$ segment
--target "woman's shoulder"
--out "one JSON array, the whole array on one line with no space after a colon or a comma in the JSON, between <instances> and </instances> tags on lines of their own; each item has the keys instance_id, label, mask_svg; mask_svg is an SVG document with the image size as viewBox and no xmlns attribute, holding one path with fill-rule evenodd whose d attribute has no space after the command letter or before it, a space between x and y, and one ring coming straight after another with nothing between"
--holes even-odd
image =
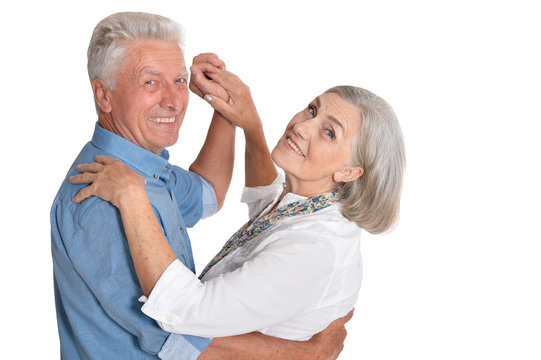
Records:
<instances>
[{"instance_id":1,"label":"woman's shoulder","mask_svg":"<svg viewBox=\"0 0 541 360\"><path fill-rule=\"evenodd\" d=\"M340 205L333 205L326 208L310 214L293 219L289 225L292 229L299 230L304 229L311 232L318 232L324 235L331 235L335 238L339 237L350 238L357 238L360 236L362 229L360 228L353 222L344 217L341 212Z\"/></svg>"},{"instance_id":2,"label":"woman's shoulder","mask_svg":"<svg viewBox=\"0 0 541 360\"><path fill-rule=\"evenodd\" d=\"M348 220L341 215L339 208L333 206L308 215L290 218L289 221L285 221L274 229L272 233L265 241L266 244L275 243L284 246L297 248L301 247L306 251L313 249L316 251L326 251L328 256L335 257L339 260L348 252L360 253L360 241L361 229L354 223Z\"/></svg>"}]
</instances>

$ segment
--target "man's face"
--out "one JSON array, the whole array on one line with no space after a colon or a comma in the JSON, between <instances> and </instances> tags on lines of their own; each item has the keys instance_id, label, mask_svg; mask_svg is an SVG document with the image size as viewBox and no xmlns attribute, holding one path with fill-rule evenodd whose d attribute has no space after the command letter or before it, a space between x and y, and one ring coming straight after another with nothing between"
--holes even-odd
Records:
<instances>
[{"instance_id":1,"label":"man's face","mask_svg":"<svg viewBox=\"0 0 541 360\"><path fill-rule=\"evenodd\" d=\"M109 114L109 130L156 154L160 154L163 149L176 143L188 103L189 95L187 84L188 75L182 52L177 44L159 40L136 40L131 42L127 49L116 78L115 90L111 92L111 110Z\"/></svg>"}]
</instances>

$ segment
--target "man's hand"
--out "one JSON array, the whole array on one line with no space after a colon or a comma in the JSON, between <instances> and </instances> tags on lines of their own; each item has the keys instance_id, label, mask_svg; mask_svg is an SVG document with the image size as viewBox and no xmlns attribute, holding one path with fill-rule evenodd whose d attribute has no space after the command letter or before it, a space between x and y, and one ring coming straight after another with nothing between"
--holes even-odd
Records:
<instances>
[{"instance_id":1,"label":"man's hand","mask_svg":"<svg viewBox=\"0 0 541 360\"><path fill-rule=\"evenodd\" d=\"M336 360L343 349L343 344L347 334L345 327L345 324L352 318L354 310L352 310L345 316L334 321L323 331L313 336L311 340L307 343L312 343L311 347L315 347L316 350L311 359L318 360Z\"/></svg>"},{"instance_id":2,"label":"man's hand","mask_svg":"<svg viewBox=\"0 0 541 360\"><path fill-rule=\"evenodd\" d=\"M347 333L345 329L345 324L353 317L353 310L345 316L334 321L323 331L313 336L311 340L305 342L299 341L291 341L264 335L257 332L247 334L228 337L214 338L209 346L199 355L198 360L318 360L333 360L337 359L343 348L343 343L346 337Z\"/></svg>"},{"instance_id":3,"label":"man's hand","mask_svg":"<svg viewBox=\"0 0 541 360\"><path fill-rule=\"evenodd\" d=\"M214 81L205 73L212 70L220 70L225 71L226 69L225 63L216 55L212 53L204 53L194 57L192 65L190 69L191 71L191 77L189 87L192 92L202 98L207 94L211 94L224 100L228 102L229 96L225 89Z\"/></svg>"},{"instance_id":4,"label":"man's hand","mask_svg":"<svg viewBox=\"0 0 541 360\"><path fill-rule=\"evenodd\" d=\"M230 97L225 101L221 96L215 96L211 91L203 97L209 102L214 109L220 113L229 121L236 126L241 128L249 133L252 131L259 131L262 127L261 121L251 95L250 89L238 76L228 71L206 66L206 75L215 83L226 91Z\"/></svg>"}]
</instances>

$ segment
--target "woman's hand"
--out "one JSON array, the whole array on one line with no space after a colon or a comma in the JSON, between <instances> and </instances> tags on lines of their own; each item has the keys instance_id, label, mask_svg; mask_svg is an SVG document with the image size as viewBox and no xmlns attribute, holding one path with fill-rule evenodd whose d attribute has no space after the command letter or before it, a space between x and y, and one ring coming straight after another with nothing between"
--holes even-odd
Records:
<instances>
[{"instance_id":1,"label":"woman's hand","mask_svg":"<svg viewBox=\"0 0 541 360\"><path fill-rule=\"evenodd\" d=\"M69 181L73 184L91 184L79 191L72 200L77 204L92 196L96 196L111 203L120 209L123 204L127 204L142 194L146 196L144 186L146 182L143 177L120 162L111 157L102 155L98 155L95 159L96 162L88 164L81 164L77 166L77 170L83 174L70 177Z\"/></svg>"},{"instance_id":2,"label":"woman's hand","mask_svg":"<svg viewBox=\"0 0 541 360\"><path fill-rule=\"evenodd\" d=\"M212 53L205 53L194 57L193 64L190 69L191 73L190 88L192 92L205 99L217 111L233 124L242 128L247 131L261 128L261 122L258 114L252 99L249 87L242 82L237 76L230 72L226 71L225 63L216 55Z\"/></svg>"},{"instance_id":3,"label":"woman's hand","mask_svg":"<svg viewBox=\"0 0 541 360\"><path fill-rule=\"evenodd\" d=\"M262 127L261 122L251 95L250 88L242 82L240 78L231 72L203 64L205 67L205 74L211 79L219 85L224 88L229 95L229 99L224 99L220 96L215 96L211 92L205 95L204 99L211 104L211 106L233 124L249 132L253 130L258 130Z\"/></svg>"}]
</instances>

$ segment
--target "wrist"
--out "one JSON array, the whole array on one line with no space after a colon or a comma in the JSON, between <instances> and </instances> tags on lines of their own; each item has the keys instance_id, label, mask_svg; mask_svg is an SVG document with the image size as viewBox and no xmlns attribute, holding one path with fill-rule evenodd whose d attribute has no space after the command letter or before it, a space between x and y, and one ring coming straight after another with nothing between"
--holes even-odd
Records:
<instances>
[{"instance_id":1,"label":"wrist","mask_svg":"<svg viewBox=\"0 0 541 360\"><path fill-rule=\"evenodd\" d=\"M114 205L118 207L121 212L127 209L129 209L137 206L148 200L144 186L144 184L131 184L123 189L122 188L116 202L115 199L110 200Z\"/></svg>"},{"instance_id":2,"label":"wrist","mask_svg":"<svg viewBox=\"0 0 541 360\"><path fill-rule=\"evenodd\" d=\"M257 139L259 139L262 135L264 138L264 135L263 126L261 121L258 117L257 120L250 124L244 127L243 128L244 133L246 140Z\"/></svg>"}]
</instances>

